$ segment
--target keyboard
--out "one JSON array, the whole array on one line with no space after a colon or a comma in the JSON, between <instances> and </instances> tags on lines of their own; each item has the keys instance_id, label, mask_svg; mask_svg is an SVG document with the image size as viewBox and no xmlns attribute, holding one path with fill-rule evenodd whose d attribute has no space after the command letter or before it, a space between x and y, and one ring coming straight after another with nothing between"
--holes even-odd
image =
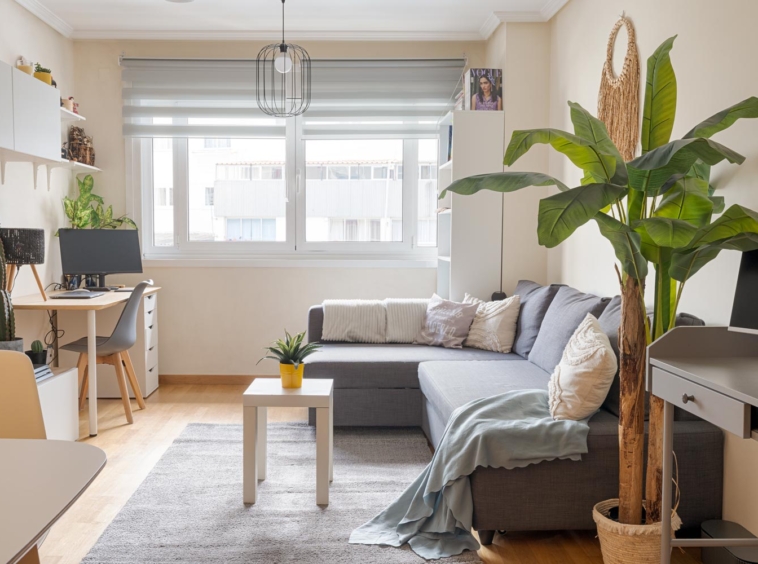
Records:
<instances>
[{"instance_id":1,"label":"keyboard","mask_svg":"<svg viewBox=\"0 0 758 564\"><path fill-rule=\"evenodd\" d=\"M64 292L50 296L51 299L90 299L98 297L104 295L104 292L94 292L87 290L81 289Z\"/></svg>"}]
</instances>

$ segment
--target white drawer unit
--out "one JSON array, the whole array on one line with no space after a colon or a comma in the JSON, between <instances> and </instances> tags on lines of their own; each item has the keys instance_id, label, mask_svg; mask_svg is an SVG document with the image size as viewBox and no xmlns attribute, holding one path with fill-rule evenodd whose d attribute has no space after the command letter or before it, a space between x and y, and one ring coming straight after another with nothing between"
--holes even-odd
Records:
<instances>
[{"instance_id":1,"label":"white drawer unit","mask_svg":"<svg viewBox=\"0 0 758 564\"><path fill-rule=\"evenodd\" d=\"M52 440L61 440L76 441L79 437L79 430L78 391L77 387L78 373L76 369L53 369L54 376L37 383L39 396L47 439Z\"/></svg>"},{"instance_id":2,"label":"white drawer unit","mask_svg":"<svg viewBox=\"0 0 758 564\"><path fill-rule=\"evenodd\" d=\"M655 396L659 397L676 406L718 426L742 438L750 438L751 432L750 424L751 420L750 405L675 375L659 368L653 367L652 392Z\"/></svg>"}]
</instances>

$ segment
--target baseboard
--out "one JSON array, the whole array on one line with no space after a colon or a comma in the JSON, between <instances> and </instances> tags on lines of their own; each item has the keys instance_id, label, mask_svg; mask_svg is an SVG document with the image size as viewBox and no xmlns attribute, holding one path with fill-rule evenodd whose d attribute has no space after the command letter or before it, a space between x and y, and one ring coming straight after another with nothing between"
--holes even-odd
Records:
<instances>
[{"instance_id":1,"label":"baseboard","mask_svg":"<svg viewBox=\"0 0 758 564\"><path fill-rule=\"evenodd\" d=\"M162 374L158 377L160 385L169 384L202 385L248 385L256 378L273 378L279 376L269 375L175 375L168 375Z\"/></svg>"}]
</instances>

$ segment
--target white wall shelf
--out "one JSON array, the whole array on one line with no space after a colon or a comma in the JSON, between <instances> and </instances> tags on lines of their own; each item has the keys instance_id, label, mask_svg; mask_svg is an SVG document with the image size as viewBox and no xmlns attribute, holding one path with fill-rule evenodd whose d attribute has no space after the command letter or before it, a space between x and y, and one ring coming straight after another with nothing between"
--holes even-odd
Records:
<instances>
[{"instance_id":1,"label":"white wall shelf","mask_svg":"<svg viewBox=\"0 0 758 564\"><path fill-rule=\"evenodd\" d=\"M73 170L75 174L89 174L99 172L102 170L96 167L77 162L76 161L64 160L57 165L53 165L55 169L55 167L64 168L68 169Z\"/></svg>"},{"instance_id":2,"label":"white wall shelf","mask_svg":"<svg viewBox=\"0 0 758 564\"><path fill-rule=\"evenodd\" d=\"M61 107L60 106L61 116L61 120L63 123L70 122L86 121L85 117Z\"/></svg>"}]
</instances>

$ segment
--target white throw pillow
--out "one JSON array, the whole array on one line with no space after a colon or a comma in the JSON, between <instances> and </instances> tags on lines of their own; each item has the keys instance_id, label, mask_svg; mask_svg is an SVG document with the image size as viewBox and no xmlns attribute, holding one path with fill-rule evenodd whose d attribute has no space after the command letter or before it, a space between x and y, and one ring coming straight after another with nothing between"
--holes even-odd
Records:
<instances>
[{"instance_id":1,"label":"white throw pillow","mask_svg":"<svg viewBox=\"0 0 758 564\"><path fill-rule=\"evenodd\" d=\"M617 371L617 359L607 336L594 316L588 314L573 334L565 348L560 363L556 367L548 384L550 413L555 420L580 420L588 418L600 408L607 395Z\"/></svg>"},{"instance_id":2,"label":"white throw pillow","mask_svg":"<svg viewBox=\"0 0 758 564\"><path fill-rule=\"evenodd\" d=\"M384 300L387 313L386 343L404 343L408 344L412 343L423 326L429 299L397 299L389 298Z\"/></svg>"},{"instance_id":3,"label":"white throw pillow","mask_svg":"<svg viewBox=\"0 0 758 564\"><path fill-rule=\"evenodd\" d=\"M502 353L509 353L514 343L520 305L520 297L516 295L500 301L485 302L466 293L463 303L478 304L478 309L464 346Z\"/></svg>"},{"instance_id":4,"label":"white throw pillow","mask_svg":"<svg viewBox=\"0 0 758 564\"><path fill-rule=\"evenodd\" d=\"M445 300L438 295L434 294L428 305L423 326L419 332L414 343L435 346L442 346L446 348L462 348L462 343L468 335L471 325L478 309L475 304L465 304Z\"/></svg>"}]
</instances>

